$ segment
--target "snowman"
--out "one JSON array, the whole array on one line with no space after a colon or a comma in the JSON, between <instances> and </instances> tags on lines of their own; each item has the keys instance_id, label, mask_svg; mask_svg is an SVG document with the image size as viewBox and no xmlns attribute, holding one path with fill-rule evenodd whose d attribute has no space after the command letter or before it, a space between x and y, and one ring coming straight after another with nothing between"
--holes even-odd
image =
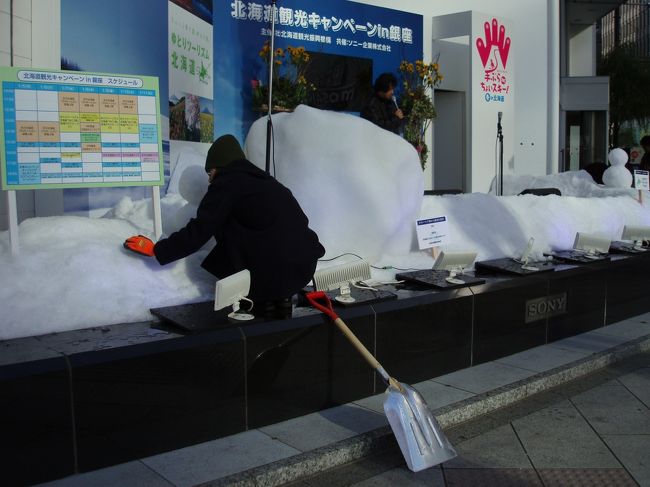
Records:
<instances>
[{"instance_id":1,"label":"snowman","mask_svg":"<svg viewBox=\"0 0 650 487\"><path fill-rule=\"evenodd\" d=\"M603 182L605 186L612 187L630 188L632 185L633 177L629 170L625 166L628 160L628 155L622 148L616 148L611 150L608 156L608 159L611 165L603 174Z\"/></svg>"}]
</instances>

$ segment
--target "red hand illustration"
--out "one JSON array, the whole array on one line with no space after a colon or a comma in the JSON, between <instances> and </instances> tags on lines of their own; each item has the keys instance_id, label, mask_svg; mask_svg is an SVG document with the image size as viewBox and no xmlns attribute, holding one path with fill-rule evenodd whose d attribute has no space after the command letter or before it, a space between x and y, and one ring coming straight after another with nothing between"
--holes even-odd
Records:
<instances>
[{"instance_id":1,"label":"red hand illustration","mask_svg":"<svg viewBox=\"0 0 650 487\"><path fill-rule=\"evenodd\" d=\"M492 26L487 22L484 23L485 41L479 37L476 42L478 51L484 67L486 66L493 46L497 46L504 70L506 66L511 43L510 37L505 37L505 28L502 24L499 28L498 22L496 19L492 19Z\"/></svg>"}]
</instances>

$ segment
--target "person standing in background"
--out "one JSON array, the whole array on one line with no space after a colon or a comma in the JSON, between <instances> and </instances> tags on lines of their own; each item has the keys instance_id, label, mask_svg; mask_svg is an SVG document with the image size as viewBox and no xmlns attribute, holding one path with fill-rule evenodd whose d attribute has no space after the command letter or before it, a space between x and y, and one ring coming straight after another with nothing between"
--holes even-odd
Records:
<instances>
[{"instance_id":1,"label":"person standing in background","mask_svg":"<svg viewBox=\"0 0 650 487\"><path fill-rule=\"evenodd\" d=\"M382 73L376 80L374 86L374 94L368 101L361 112L361 117L386 130L388 130L399 135L404 119L404 115L401 109L399 109L394 99L394 90L397 84L397 79L392 73Z\"/></svg>"},{"instance_id":2,"label":"person standing in background","mask_svg":"<svg viewBox=\"0 0 650 487\"><path fill-rule=\"evenodd\" d=\"M640 164L640 170L650 171L650 135L646 135L640 139L640 144L644 150L644 154L642 157Z\"/></svg>"}]
</instances>

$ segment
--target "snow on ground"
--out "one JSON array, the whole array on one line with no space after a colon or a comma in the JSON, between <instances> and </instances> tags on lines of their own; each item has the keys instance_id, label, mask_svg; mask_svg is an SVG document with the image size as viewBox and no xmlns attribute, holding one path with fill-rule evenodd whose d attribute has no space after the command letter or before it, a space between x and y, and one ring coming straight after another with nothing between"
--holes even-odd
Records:
<instances>
[{"instance_id":1,"label":"snow on ground","mask_svg":"<svg viewBox=\"0 0 650 487\"><path fill-rule=\"evenodd\" d=\"M535 238L534 257L552 248L571 248L576 232L598 233L618 239L625 224L650 225L650 206L638 204L636 190L606 188L596 185L585 171L541 177L506 177L506 194L514 194L531 187L558 187L564 196L496 196L491 193L422 197L422 178L415 151L401 139L355 117L339 114L325 124L323 114L311 109L298 109L295 114L275 117L277 170L279 178L294 191L326 248L328 258L344 252L355 252L377 267L430 268L434 262L429 251L418 251L415 236L415 219L448 216L450 238L444 249L478 251L478 260L520 255L531 236ZM134 234L152 235L151 201L125 198L99 218L68 216L28 219L19 226L21 255L11 257L8 232L0 232L0 306L2 310L0 340L95 326L149 320L151 308L212 299L216 280L199 266L213 242L186 259L165 266L122 249L123 240ZM200 159L196 157L173 173L169 193L162 199L163 229L166 235L182 227L195 213L197 204L208 185ZM265 143L259 123L248 145L259 164L260 151L257 145ZM392 280L396 270L372 270L375 279ZM319 265L325 267L356 259L352 255ZM286 144L293 144L295 156L279 149ZM363 144L363 140L373 140L373 145Z\"/></svg>"},{"instance_id":2,"label":"snow on ground","mask_svg":"<svg viewBox=\"0 0 650 487\"><path fill-rule=\"evenodd\" d=\"M137 233L152 235L150 200L132 201L125 199L104 217L94 219L72 216L29 219L20 224L20 256L11 258L8 232L0 233L0 300L3 312L0 340L102 325L148 320L150 308L212 299L215 279L199 266L212 244L189 258L165 266L122 249L124 238ZM570 248L577 231L603 234L611 238L619 238L624 224L650 225L650 209L629 196L598 198L515 196L503 197L477 193L473 194L425 197L420 214L421 218L444 215L448 216L450 240L444 248L458 250L477 250L481 260L503 256L519 256L531 235L535 238L534 256L552 248ZM433 262L430 253L417 251L413 230L411 251L370 260L373 265L405 268L430 268ZM167 222L182 220L175 215L194 212L179 195L168 195L163 200L163 214ZM373 278L388 280L394 278L395 270L373 270ZM320 268L351 261L356 257L347 256L332 262L322 263ZM351 250L365 258L371 254L358 247ZM341 222L340 232L347 232L345 223Z\"/></svg>"},{"instance_id":3,"label":"snow on ground","mask_svg":"<svg viewBox=\"0 0 650 487\"><path fill-rule=\"evenodd\" d=\"M584 170L572 171L550 175L542 176L523 175L519 176L504 175L504 196L513 195L517 195L526 189L533 188L556 188L560 190L563 196L572 196L584 198L593 197L622 196L626 195L635 197L638 192L632 188L612 188L596 184L591 176ZM491 192L494 193L494 180L491 187Z\"/></svg>"},{"instance_id":4,"label":"snow on ground","mask_svg":"<svg viewBox=\"0 0 650 487\"><path fill-rule=\"evenodd\" d=\"M20 253L16 258L11 257L8 231L0 233L0 303L2 310L2 324L0 328L0 340L117 323L151 320L150 308L210 299L214 292L214 278L199 266L206 253L202 251L188 258L163 267L152 258L148 259L129 252L121 246L126 237L136 234L152 235L150 200L131 202L127 197L109 214L118 216L94 219L74 216L34 218L22 222L19 228ZM164 198L164 214L180 207L178 199Z\"/></svg>"}]
</instances>

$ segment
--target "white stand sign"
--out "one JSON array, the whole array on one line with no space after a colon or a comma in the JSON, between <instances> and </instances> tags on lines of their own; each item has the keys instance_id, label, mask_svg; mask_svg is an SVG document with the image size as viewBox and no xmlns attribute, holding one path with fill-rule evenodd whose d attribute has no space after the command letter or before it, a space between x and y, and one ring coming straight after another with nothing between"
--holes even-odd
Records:
<instances>
[{"instance_id":1,"label":"white stand sign","mask_svg":"<svg viewBox=\"0 0 650 487\"><path fill-rule=\"evenodd\" d=\"M9 227L9 232L11 251L12 256L17 256L19 252L18 218L17 213L16 193L15 190L6 190L7 198L8 217Z\"/></svg>"},{"instance_id":2,"label":"white stand sign","mask_svg":"<svg viewBox=\"0 0 650 487\"><path fill-rule=\"evenodd\" d=\"M160 186L152 186L152 202L153 206L154 226L154 233L156 241L161 238L162 232L161 202L160 191Z\"/></svg>"},{"instance_id":3,"label":"white stand sign","mask_svg":"<svg viewBox=\"0 0 650 487\"><path fill-rule=\"evenodd\" d=\"M634 184L636 189L641 190L645 190L650 191L650 172L642 170L634 170Z\"/></svg>"},{"instance_id":4,"label":"white stand sign","mask_svg":"<svg viewBox=\"0 0 650 487\"><path fill-rule=\"evenodd\" d=\"M634 170L634 187L639 190L638 198L640 204L643 204L643 190L650 191L650 172L642 170Z\"/></svg>"},{"instance_id":5,"label":"white stand sign","mask_svg":"<svg viewBox=\"0 0 650 487\"><path fill-rule=\"evenodd\" d=\"M446 216L441 216L428 219L418 220L416 222L416 228L418 237L419 247L420 250L430 249L445 243L449 239L448 222Z\"/></svg>"}]
</instances>

